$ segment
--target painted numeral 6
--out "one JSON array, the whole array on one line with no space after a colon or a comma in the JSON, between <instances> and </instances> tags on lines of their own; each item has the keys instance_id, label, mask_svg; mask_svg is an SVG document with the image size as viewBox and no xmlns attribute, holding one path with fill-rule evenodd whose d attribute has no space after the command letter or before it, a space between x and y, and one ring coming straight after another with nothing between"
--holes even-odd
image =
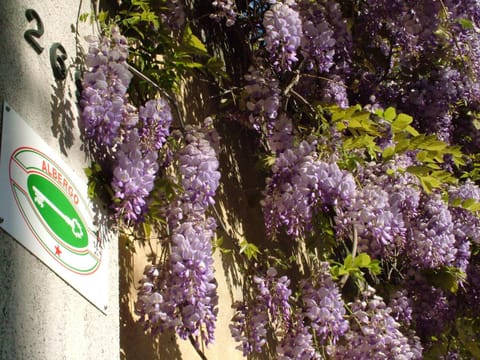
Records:
<instances>
[{"instance_id":1,"label":"painted numeral 6","mask_svg":"<svg viewBox=\"0 0 480 360\"><path fill-rule=\"evenodd\" d=\"M66 78L67 72L65 61L67 59L67 55L66 51L63 46L59 43L54 43L50 49L50 62L53 72L55 78L59 80L63 80Z\"/></svg>"}]
</instances>

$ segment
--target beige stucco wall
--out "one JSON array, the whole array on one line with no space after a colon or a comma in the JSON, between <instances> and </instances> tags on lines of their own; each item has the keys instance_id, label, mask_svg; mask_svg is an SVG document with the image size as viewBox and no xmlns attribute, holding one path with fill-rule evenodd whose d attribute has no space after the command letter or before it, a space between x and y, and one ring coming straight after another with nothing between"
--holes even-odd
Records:
<instances>
[{"instance_id":1,"label":"beige stucco wall","mask_svg":"<svg viewBox=\"0 0 480 360\"><path fill-rule=\"evenodd\" d=\"M0 5L0 100L5 101L53 148L72 170L86 182L83 169L87 164L78 128L78 113L74 82L77 56L77 40L71 26L76 26L77 14L90 11L90 1L62 0L1 0ZM0 360L56 360L119 359L118 255L115 237L106 243L109 254L108 304L107 315L101 312L15 240L0 229ZM65 81L55 81L50 64L49 49L54 42L62 43L67 52L68 77ZM35 22L29 24L24 13L29 8L36 10L44 24L44 34L37 40L44 50L39 56L24 39L24 31L37 28ZM92 33L92 29L84 23L80 29L80 41L83 36Z\"/></svg>"}]
</instances>

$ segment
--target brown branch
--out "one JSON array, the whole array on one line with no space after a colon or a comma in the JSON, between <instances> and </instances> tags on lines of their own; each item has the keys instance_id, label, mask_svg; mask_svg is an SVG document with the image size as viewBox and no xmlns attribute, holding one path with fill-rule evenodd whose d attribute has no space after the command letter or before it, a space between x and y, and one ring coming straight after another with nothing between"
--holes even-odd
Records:
<instances>
[{"instance_id":1,"label":"brown branch","mask_svg":"<svg viewBox=\"0 0 480 360\"><path fill-rule=\"evenodd\" d=\"M202 360L208 360L204 353L197 347L195 340L192 335L188 335L190 336L188 337L190 341L190 342Z\"/></svg>"}]
</instances>

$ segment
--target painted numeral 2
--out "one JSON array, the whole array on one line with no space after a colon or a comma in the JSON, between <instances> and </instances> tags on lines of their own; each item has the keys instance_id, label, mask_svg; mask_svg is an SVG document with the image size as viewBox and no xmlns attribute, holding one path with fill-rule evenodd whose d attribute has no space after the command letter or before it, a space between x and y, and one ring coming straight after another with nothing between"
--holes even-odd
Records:
<instances>
[{"instance_id":1,"label":"painted numeral 2","mask_svg":"<svg viewBox=\"0 0 480 360\"><path fill-rule=\"evenodd\" d=\"M36 24L36 29L30 29L25 31L24 36L25 39L36 52L36 53L40 55L44 49L37 41L44 33L44 28L42 20L36 11L32 9L27 9L25 13L28 22L35 20ZM50 63L55 79L60 80L64 80L67 74L67 70L65 62L67 55L66 51L60 43L53 43L50 49Z\"/></svg>"},{"instance_id":2,"label":"painted numeral 2","mask_svg":"<svg viewBox=\"0 0 480 360\"><path fill-rule=\"evenodd\" d=\"M25 13L26 17L29 23L33 20L37 21L36 22L36 29L30 29L24 32L24 38L32 47L37 53L37 54L41 54L44 48L40 45L36 39L39 39L44 33L44 28L43 23L38 14L35 10L31 9L27 9Z\"/></svg>"}]
</instances>

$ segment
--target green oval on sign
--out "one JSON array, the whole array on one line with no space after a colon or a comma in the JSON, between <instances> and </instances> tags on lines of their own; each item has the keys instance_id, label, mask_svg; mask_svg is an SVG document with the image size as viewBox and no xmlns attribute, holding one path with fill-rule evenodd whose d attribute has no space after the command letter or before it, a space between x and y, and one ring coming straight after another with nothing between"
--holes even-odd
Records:
<instances>
[{"instance_id":1,"label":"green oval on sign","mask_svg":"<svg viewBox=\"0 0 480 360\"><path fill-rule=\"evenodd\" d=\"M65 194L53 183L44 177L36 174L30 174L27 179L28 192L38 212L44 221L55 234L59 238L66 243L76 248L85 248L88 244L88 235L85 227L80 217Z\"/></svg>"}]
</instances>

